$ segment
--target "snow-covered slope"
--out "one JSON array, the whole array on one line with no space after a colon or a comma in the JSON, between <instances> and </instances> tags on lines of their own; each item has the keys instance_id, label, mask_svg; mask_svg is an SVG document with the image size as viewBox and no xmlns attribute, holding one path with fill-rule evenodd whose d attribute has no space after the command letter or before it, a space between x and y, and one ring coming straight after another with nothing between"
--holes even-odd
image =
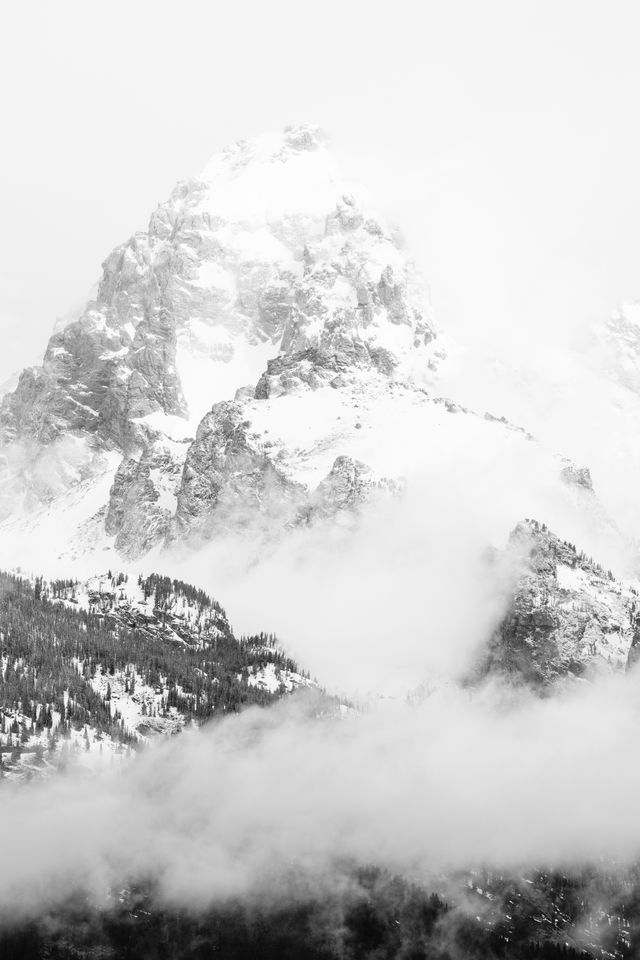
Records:
<instances>
[{"instance_id":1,"label":"snow-covered slope","mask_svg":"<svg viewBox=\"0 0 640 960\"><path fill-rule=\"evenodd\" d=\"M42 571L94 570L246 530L258 542L308 523L330 523L337 514L447 471L467 479L468 496L497 496L504 508L494 535L500 538L524 515L544 516L562 535L620 554L620 536L595 497L563 479L564 461L503 419L500 407L486 417L440 396L431 386L441 357L424 285L394 232L381 220L364 188L340 180L323 134L314 127L288 127L283 134L236 144L208 163L200 177L180 184L152 216L147 231L136 235L108 256L94 301L51 338L41 367L24 371L15 391L3 398L0 413L0 563Z\"/></svg>"},{"instance_id":2,"label":"snow-covered slope","mask_svg":"<svg viewBox=\"0 0 640 960\"><path fill-rule=\"evenodd\" d=\"M253 703L268 704L274 698L312 684L280 650L273 636L262 634L240 640L235 637L222 607L199 589L185 583L156 575L135 579L111 572L82 582L72 579L47 581L40 577L28 581L0 573L0 772L18 777L55 769L72 762L93 768L145 746L157 737L177 734L188 725L198 724Z\"/></svg>"},{"instance_id":3,"label":"snow-covered slope","mask_svg":"<svg viewBox=\"0 0 640 960\"><path fill-rule=\"evenodd\" d=\"M637 491L640 486L640 329L637 304L627 303L606 319L571 335L539 336L537 331L523 331L520 339L495 340L473 348L466 343L447 341L447 359L438 367L438 389L477 409L489 410L523 426L549 449L554 449L577 462L589 466L600 501L628 539L640 541L640 512L637 507Z\"/></svg>"},{"instance_id":4,"label":"snow-covered slope","mask_svg":"<svg viewBox=\"0 0 640 960\"><path fill-rule=\"evenodd\" d=\"M394 236L377 218L365 191L340 180L320 130L296 126L277 136L236 144L208 164L200 177L180 184L151 217L148 232L137 234L107 257L96 297L77 318L52 335L42 366L24 371L16 389L4 398L0 409L1 479L0 515L13 523L26 516L18 534L26 547L29 527L42 524L42 512L73 513L63 522L69 537L91 518L102 549L115 541L117 551L140 556L169 533L181 488L182 467L199 422L215 403L253 394L270 358L285 357L289 368L272 370L261 385L262 393L286 392L294 382L339 384L339 375L367 371L398 378L422 356L428 365L434 334L421 284ZM104 481L111 474L112 497L104 496Z\"/></svg>"}]
</instances>

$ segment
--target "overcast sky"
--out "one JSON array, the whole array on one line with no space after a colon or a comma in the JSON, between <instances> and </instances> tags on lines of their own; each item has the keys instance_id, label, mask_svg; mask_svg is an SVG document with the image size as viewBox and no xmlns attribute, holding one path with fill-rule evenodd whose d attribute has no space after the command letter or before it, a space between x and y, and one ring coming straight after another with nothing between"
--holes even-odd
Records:
<instances>
[{"instance_id":1,"label":"overcast sky","mask_svg":"<svg viewBox=\"0 0 640 960\"><path fill-rule=\"evenodd\" d=\"M475 336L552 330L608 313L620 300L640 297L640 109L640 9L635 2L473 0L333 2L162 0L59 0L55 3L34 1L4 6L0 31L3 148L0 154L3 194L0 269L0 379L41 354L55 318L85 299L109 250L145 224L155 205L167 196L176 180L198 173L210 155L232 141L309 119L330 131L349 175L366 180L401 227L427 273L440 325Z\"/></svg>"}]
</instances>

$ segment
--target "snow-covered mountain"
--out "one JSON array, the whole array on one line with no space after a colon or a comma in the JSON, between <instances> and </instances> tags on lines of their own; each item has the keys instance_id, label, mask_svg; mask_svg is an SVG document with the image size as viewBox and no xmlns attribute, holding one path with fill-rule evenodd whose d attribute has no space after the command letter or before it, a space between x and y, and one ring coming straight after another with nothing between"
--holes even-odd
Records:
<instances>
[{"instance_id":1,"label":"snow-covered mountain","mask_svg":"<svg viewBox=\"0 0 640 960\"><path fill-rule=\"evenodd\" d=\"M136 234L107 257L95 299L51 337L41 366L25 370L0 407L0 559L7 565L68 572L74 562L87 572L185 544L197 545L239 529L263 539L312 522L328 522L345 507L398 492L436 469L469 475L469 491L493 469L515 494L494 532L502 538L523 515L544 516L553 528L594 550L620 543L619 534L595 499L563 480L564 460L503 418L501 409L472 411L431 387L442 356L423 282L393 230L383 222L364 188L341 180L322 132L300 125L252 142L237 143L207 164L200 177L179 184L151 216L148 231Z\"/></svg>"},{"instance_id":2,"label":"snow-covered mountain","mask_svg":"<svg viewBox=\"0 0 640 960\"><path fill-rule=\"evenodd\" d=\"M197 484L198 467L209 455L212 433L233 431L244 419L245 397L265 399L333 386L354 393L365 383L402 378L419 356L428 364L434 331L419 280L392 233L376 219L365 192L339 179L321 133L310 127L293 127L278 136L235 145L207 165L200 178L181 183L151 217L148 232L137 234L107 257L95 300L74 320L52 335L41 367L24 370L16 389L4 398L0 413L0 436L3 442L2 517L14 519L57 501L56 512L77 508L66 532L91 518L107 543L126 555L140 555L168 536L193 526L193 514L204 515L223 492ZM239 438L229 466L238 466L237 455L252 461L259 491L273 478L283 477L265 443L248 445Z\"/></svg>"},{"instance_id":3,"label":"snow-covered mountain","mask_svg":"<svg viewBox=\"0 0 640 960\"><path fill-rule=\"evenodd\" d=\"M394 230L384 222L364 187L341 180L321 130L299 125L276 135L234 145L207 164L199 177L180 183L152 215L148 227L108 255L94 297L54 330L41 365L27 369L0 401L0 566L26 568L25 579L0 573L0 772L21 780L66 766L99 767L161 737L253 704L264 706L312 682L267 633L237 638L222 607L202 590L223 571L206 567L204 547L213 542L250 544L239 573L225 554L238 606L266 605L280 634L280 615L296 652L296 629L315 618L312 635L342 683L344 638L359 681L375 658L398 669L403 692L426 698L434 686L510 679L543 695L635 665L640 647L638 592L623 575L637 573L636 553L616 485L640 430L640 326L632 305L601 327L578 361L542 347L540 355L511 357L446 349L434 326L425 285ZM528 880L535 904L494 877L471 888L492 905L477 922L505 942L523 933L516 913L563 940L576 916L555 889L555 874ZM364 530L362 541L325 581L323 568ZM197 587L176 578L186 556ZM627 925L623 908L600 916ZM453 651L428 659L436 643ZM355 567L360 590L353 591L348 568ZM640 453L629 461L640 478ZM483 556L476 567L463 552ZM502 570L494 583L486 568Z\"/></svg>"}]
</instances>

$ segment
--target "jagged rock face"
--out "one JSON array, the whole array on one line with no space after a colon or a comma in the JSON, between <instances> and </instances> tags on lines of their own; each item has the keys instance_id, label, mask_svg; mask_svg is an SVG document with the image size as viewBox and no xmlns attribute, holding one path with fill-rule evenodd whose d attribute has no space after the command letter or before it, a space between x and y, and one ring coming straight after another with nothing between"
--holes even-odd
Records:
<instances>
[{"instance_id":1,"label":"jagged rock face","mask_svg":"<svg viewBox=\"0 0 640 960\"><path fill-rule=\"evenodd\" d=\"M282 349L288 360L304 365L315 357L322 369L330 359L336 366L372 368L389 376L393 374L402 354L414 347L426 346L434 337L433 327L424 313L424 297L417 289L412 270L400 255L391 238L374 219L366 219L353 196L345 195L339 200L336 212L327 220L325 236L318 243L305 245L303 277L294 292L294 299L283 337ZM317 385L312 378L303 376L299 379L313 389Z\"/></svg>"},{"instance_id":2,"label":"jagged rock face","mask_svg":"<svg viewBox=\"0 0 640 960\"><path fill-rule=\"evenodd\" d=\"M392 235L364 213L354 197L344 193L318 130L306 127L288 129L282 137L238 144L208 165L201 179L181 183L152 216L147 233L138 233L106 258L96 298L77 319L51 338L42 367L25 371L15 392L4 398L0 415L2 439L30 436L46 443L64 431L85 431L124 446L131 421L156 411L179 416L187 415L180 379L180 353L212 361L211 372L231 361L243 344L271 343L274 356L281 342L283 356L292 357L311 348L354 364L372 364L390 374L395 367L390 347L401 350L430 342L434 337L422 287ZM213 382L208 407L219 398ZM376 351L384 350L385 361L376 360Z\"/></svg>"},{"instance_id":3,"label":"jagged rock face","mask_svg":"<svg viewBox=\"0 0 640 960\"><path fill-rule=\"evenodd\" d=\"M328 475L311 491L286 476L258 436L251 429L251 421L243 419L244 411L240 403L219 403L200 425L197 436L188 453L179 490L175 522L169 537L203 540L233 529L262 527L277 533L297 523L331 519L343 511L354 511L374 494L395 495L401 488L400 484L386 478L378 479L366 464L345 455L336 458Z\"/></svg>"},{"instance_id":4,"label":"jagged rock face","mask_svg":"<svg viewBox=\"0 0 640 960\"><path fill-rule=\"evenodd\" d=\"M30 369L23 373L15 391L4 398L0 410L0 435L4 441L28 438L46 444L69 432L90 435L95 444L117 445L125 449L136 435L132 420L157 411L175 415L184 415L185 407L175 365L176 343L175 332L166 308L140 318L136 329L117 324L107 307L101 314L91 306L85 315L52 337L41 368Z\"/></svg>"},{"instance_id":5,"label":"jagged rock face","mask_svg":"<svg viewBox=\"0 0 640 960\"><path fill-rule=\"evenodd\" d=\"M561 540L536 521L527 521L517 526L510 537L508 552L514 560L525 555L524 571L517 581L506 616L493 636L483 669L506 674L535 688L542 688L563 679L589 676L601 671L624 670L630 662L630 650L640 642L640 609L636 590L615 580L613 575L576 550L574 545Z\"/></svg>"},{"instance_id":6,"label":"jagged rock face","mask_svg":"<svg viewBox=\"0 0 640 960\"><path fill-rule=\"evenodd\" d=\"M392 235L363 213L355 198L344 193L320 134L312 128L291 128L281 137L236 145L207 166L201 178L181 183L152 216L146 233L137 234L107 257L96 299L76 321L52 337L41 370L25 372L17 390L3 402L0 426L5 440L28 435L46 443L64 431L85 431L126 448L132 421L157 411L180 416L187 412L180 379L191 370L188 361L210 361L210 372L231 363L246 345L270 344L275 355L281 342L283 355L292 356L311 347L363 364L374 362L377 338L388 338L390 325L402 329L397 348L428 343L434 336L419 283ZM220 397L213 382L208 406ZM390 374L395 365L388 355L383 365Z\"/></svg>"},{"instance_id":7,"label":"jagged rock face","mask_svg":"<svg viewBox=\"0 0 640 960\"><path fill-rule=\"evenodd\" d=\"M222 530L246 527L256 522L261 516L280 526L292 520L303 492L298 485L288 480L267 455L258 439L250 433L250 422L244 419L243 405L230 401L217 404L201 423L186 458L178 498L172 536L203 540Z\"/></svg>"},{"instance_id":8,"label":"jagged rock face","mask_svg":"<svg viewBox=\"0 0 640 960\"><path fill-rule=\"evenodd\" d=\"M319 485L315 494L318 512L325 513L332 513L338 510L353 507L364 500L371 485L372 481L370 468L366 464L346 456L337 457L329 474Z\"/></svg>"},{"instance_id":9,"label":"jagged rock face","mask_svg":"<svg viewBox=\"0 0 640 960\"><path fill-rule=\"evenodd\" d=\"M309 499L307 519L330 518L342 511L352 512L375 495L395 495L401 492L401 484L385 478L377 478L369 466L348 456L343 455L336 458L328 475L320 483Z\"/></svg>"},{"instance_id":10,"label":"jagged rock face","mask_svg":"<svg viewBox=\"0 0 640 960\"><path fill-rule=\"evenodd\" d=\"M422 284L393 234L378 220L364 191L339 180L323 135L316 127L288 127L282 135L235 144L208 164L200 177L179 184L151 217L147 231L138 233L107 256L95 298L76 319L52 335L41 367L26 370L0 405L0 445L19 445L3 478L5 488L40 490L30 477L55 444L65 457L64 439L81 439L84 462L59 474L69 486L99 470L94 461L97 450L119 451L124 459L113 482L105 530L129 556L162 540L168 527L167 506L160 506L162 466L152 467L163 418L189 418L191 434L206 413L185 472L172 531L209 527L202 519L226 496L249 510L257 487L289 490L276 466L254 451L243 453L253 480L225 486L224 497L217 465L228 461L227 439L214 428L223 446L216 454L209 431L211 405L231 399L239 388L238 400L263 399L330 386L339 389L364 376L388 380L402 377L435 337ZM167 465L173 489L177 452ZM31 444L31 455L18 465L25 444ZM46 489L43 499L55 495L59 485ZM213 475L206 479L202 467L211 463ZM150 437L148 418L154 418L154 436Z\"/></svg>"},{"instance_id":11,"label":"jagged rock face","mask_svg":"<svg viewBox=\"0 0 640 960\"><path fill-rule=\"evenodd\" d=\"M167 536L175 509L182 470L182 462L167 449L158 443L147 447L140 459L125 458L118 467L110 493L108 508L105 520L105 531L108 536L115 536L115 547L122 556L133 558L142 555Z\"/></svg>"},{"instance_id":12,"label":"jagged rock face","mask_svg":"<svg viewBox=\"0 0 640 960\"><path fill-rule=\"evenodd\" d=\"M296 392L302 389L317 390L327 385L339 388L347 384L353 371L358 367L369 363L370 355L365 346L361 344L348 343L340 353L327 353L314 346L290 356L284 355L270 360L255 389L254 395L256 399L268 399Z\"/></svg>"},{"instance_id":13,"label":"jagged rock face","mask_svg":"<svg viewBox=\"0 0 640 960\"><path fill-rule=\"evenodd\" d=\"M55 549L80 557L82 539L133 559L153 547L185 538L202 541L232 527L279 534L305 520L328 519L430 467L433 449L476 450L500 437L512 457L522 440L506 422L490 423L450 401L428 397L424 387L434 360L433 331L422 283L395 238L376 215L364 191L340 180L318 129L295 126L279 136L238 143L208 164L200 177L180 184L151 217L147 231L137 234L107 257L97 293L84 312L52 337L42 367L24 372L16 389L0 405L0 522L12 524L18 511L39 510L36 526L52 517L61 499L72 514L67 541ZM553 459L551 482L557 490L560 461ZM547 458L539 467L547 484L550 465ZM21 532L32 521L16 521Z\"/></svg>"}]
</instances>

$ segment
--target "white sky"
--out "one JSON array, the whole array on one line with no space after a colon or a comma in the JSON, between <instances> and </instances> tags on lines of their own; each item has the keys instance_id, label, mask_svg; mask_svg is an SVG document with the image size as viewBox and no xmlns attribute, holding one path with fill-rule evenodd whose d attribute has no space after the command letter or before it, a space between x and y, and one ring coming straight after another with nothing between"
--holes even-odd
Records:
<instances>
[{"instance_id":1,"label":"white sky","mask_svg":"<svg viewBox=\"0 0 640 960\"><path fill-rule=\"evenodd\" d=\"M200 171L209 156L231 141L308 119L327 128L345 159L346 173L369 182L405 233L428 277L440 325L484 338L496 332L550 334L575 322L599 318L622 300L640 296L640 134L640 6L624 0L537 0L347 2L158 0L61 0L5 5L0 30L2 229L0 236L0 379L41 354L55 318L84 300L111 248L146 223L155 205L167 196L176 180Z\"/></svg>"}]
</instances>

